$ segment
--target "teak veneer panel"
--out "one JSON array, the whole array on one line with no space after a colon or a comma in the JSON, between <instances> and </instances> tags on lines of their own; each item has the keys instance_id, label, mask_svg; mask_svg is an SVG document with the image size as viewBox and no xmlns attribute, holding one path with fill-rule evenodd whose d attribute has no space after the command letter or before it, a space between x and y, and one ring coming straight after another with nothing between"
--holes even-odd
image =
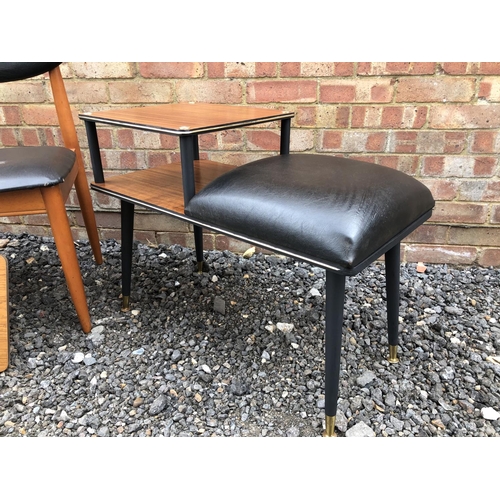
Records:
<instances>
[{"instance_id":1,"label":"teak veneer panel","mask_svg":"<svg viewBox=\"0 0 500 500\"><path fill-rule=\"evenodd\" d=\"M9 362L9 326L8 303L8 291L7 268L7 262L4 256L0 255L0 372L4 371L7 369Z\"/></svg>"},{"instance_id":2,"label":"teak veneer panel","mask_svg":"<svg viewBox=\"0 0 500 500\"><path fill-rule=\"evenodd\" d=\"M184 200L182 182L181 166L179 162L135 171L120 175L110 176L102 183L92 183L91 186L94 190L132 202L166 212L184 215ZM235 166L207 160L194 160L195 190L199 191L214 179L234 168Z\"/></svg>"},{"instance_id":3,"label":"teak veneer panel","mask_svg":"<svg viewBox=\"0 0 500 500\"><path fill-rule=\"evenodd\" d=\"M84 120L162 132L178 135L198 133L234 128L278 120L292 117L294 113L288 113L278 109L255 108L243 106L197 103L180 103L174 104L157 105L122 109L114 109L103 111L87 113L78 115Z\"/></svg>"}]
</instances>

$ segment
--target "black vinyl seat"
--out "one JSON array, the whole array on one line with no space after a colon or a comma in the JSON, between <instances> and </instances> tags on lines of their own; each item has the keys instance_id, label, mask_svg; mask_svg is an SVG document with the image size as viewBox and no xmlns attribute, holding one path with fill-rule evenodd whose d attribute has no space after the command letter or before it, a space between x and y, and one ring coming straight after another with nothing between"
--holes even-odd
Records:
<instances>
[{"instance_id":1,"label":"black vinyl seat","mask_svg":"<svg viewBox=\"0 0 500 500\"><path fill-rule=\"evenodd\" d=\"M62 183L71 171L74 165L76 157L74 152L66 148L54 146L41 146L39 147L13 147L0 150L0 193L15 190L48 187Z\"/></svg>"},{"instance_id":2,"label":"black vinyl seat","mask_svg":"<svg viewBox=\"0 0 500 500\"><path fill-rule=\"evenodd\" d=\"M434 200L428 188L415 179L399 171L379 165L339 157L305 154L293 154L272 157L245 164L216 179L193 198L185 209L186 214L216 226L281 248L311 261L320 261L326 266L345 274L354 274L381 255L387 245L407 235L421 218L428 216L434 205Z\"/></svg>"},{"instance_id":3,"label":"black vinyl seat","mask_svg":"<svg viewBox=\"0 0 500 500\"><path fill-rule=\"evenodd\" d=\"M235 169L214 180L198 193L193 196L185 208L186 215L201 225L322 266L326 269L325 388L325 436L334 436L334 432L339 384L345 285L346 276L354 275L384 254L387 294L387 321L390 363L397 363L399 300L400 241L431 216L435 202L429 189L411 176L385 166L333 156L313 154L285 154L252 162Z\"/></svg>"}]
</instances>

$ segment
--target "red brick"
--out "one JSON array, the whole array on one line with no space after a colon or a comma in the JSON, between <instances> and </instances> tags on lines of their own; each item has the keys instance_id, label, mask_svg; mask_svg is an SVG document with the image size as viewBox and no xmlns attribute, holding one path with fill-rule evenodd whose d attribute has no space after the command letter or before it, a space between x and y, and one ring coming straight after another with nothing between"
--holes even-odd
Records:
<instances>
[{"instance_id":1,"label":"red brick","mask_svg":"<svg viewBox=\"0 0 500 500\"><path fill-rule=\"evenodd\" d=\"M18 106L0 106L0 125L7 125L12 126L21 124L21 120L20 111Z\"/></svg>"},{"instance_id":2,"label":"red brick","mask_svg":"<svg viewBox=\"0 0 500 500\"><path fill-rule=\"evenodd\" d=\"M204 67L203 63L191 62L144 62L139 64L139 70L141 75L145 78L201 78L204 73Z\"/></svg>"},{"instance_id":3,"label":"red brick","mask_svg":"<svg viewBox=\"0 0 500 500\"><path fill-rule=\"evenodd\" d=\"M37 129L23 129L21 130L22 140L22 144L25 146L40 146L41 144Z\"/></svg>"},{"instance_id":4,"label":"red brick","mask_svg":"<svg viewBox=\"0 0 500 500\"><path fill-rule=\"evenodd\" d=\"M299 77L301 73L301 63L297 62L288 62L286 63L281 63L280 66L280 76L283 77Z\"/></svg>"},{"instance_id":5,"label":"red brick","mask_svg":"<svg viewBox=\"0 0 500 500\"><path fill-rule=\"evenodd\" d=\"M456 182L452 180L440 179L420 179L422 183L428 187L433 195L434 199L438 201L450 201L456 198L458 190Z\"/></svg>"},{"instance_id":6,"label":"red brick","mask_svg":"<svg viewBox=\"0 0 500 500\"><path fill-rule=\"evenodd\" d=\"M471 153L495 153L500 152L500 137L498 132L488 131L478 131L473 133L473 142L471 148Z\"/></svg>"},{"instance_id":7,"label":"red brick","mask_svg":"<svg viewBox=\"0 0 500 500\"><path fill-rule=\"evenodd\" d=\"M296 109L295 116L294 120L297 125L302 127L311 126L315 126L317 118L317 108L314 106L301 106Z\"/></svg>"},{"instance_id":8,"label":"red brick","mask_svg":"<svg viewBox=\"0 0 500 500\"><path fill-rule=\"evenodd\" d=\"M415 176L417 172L418 168L419 161L419 157L415 155L390 155L388 156L380 155L369 157L365 157L363 161L368 161L395 169L405 173L409 175Z\"/></svg>"},{"instance_id":9,"label":"red brick","mask_svg":"<svg viewBox=\"0 0 500 500\"><path fill-rule=\"evenodd\" d=\"M283 81L263 81L249 82L247 86L247 103L263 103L274 102L278 103L285 102L316 102L316 91L317 85L315 81L304 80L290 81Z\"/></svg>"},{"instance_id":10,"label":"red brick","mask_svg":"<svg viewBox=\"0 0 500 500\"><path fill-rule=\"evenodd\" d=\"M320 100L327 103L332 102L354 102L356 98L356 86L353 84L347 84L331 85L327 84L321 85L320 90Z\"/></svg>"},{"instance_id":11,"label":"red brick","mask_svg":"<svg viewBox=\"0 0 500 500\"><path fill-rule=\"evenodd\" d=\"M342 132L330 131L324 131L321 144L321 148L327 150L340 150L342 143L342 136L343 136Z\"/></svg>"},{"instance_id":12,"label":"red brick","mask_svg":"<svg viewBox=\"0 0 500 500\"><path fill-rule=\"evenodd\" d=\"M444 72L451 75L460 75L467 74L468 64L467 62L449 62L447 63L443 63L441 67Z\"/></svg>"},{"instance_id":13,"label":"red brick","mask_svg":"<svg viewBox=\"0 0 500 500\"><path fill-rule=\"evenodd\" d=\"M277 73L277 64L273 62L255 62L255 77L276 77Z\"/></svg>"},{"instance_id":14,"label":"red brick","mask_svg":"<svg viewBox=\"0 0 500 500\"><path fill-rule=\"evenodd\" d=\"M423 158L422 171L422 175L429 176L442 176L444 171L445 158L440 156L439 157L433 156Z\"/></svg>"},{"instance_id":15,"label":"red brick","mask_svg":"<svg viewBox=\"0 0 500 500\"><path fill-rule=\"evenodd\" d=\"M249 130L247 133L248 148L252 149L256 149L272 151L279 151L280 145L280 134L272 131L262 130Z\"/></svg>"},{"instance_id":16,"label":"red brick","mask_svg":"<svg viewBox=\"0 0 500 500\"><path fill-rule=\"evenodd\" d=\"M10 128L5 128L7 129L0 129L0 145L5 146L15 146L19 145L14 130Z\"/></svg>"},{"instance_id":17,"label":"red brick","mask_svg":"<svg viewBox=\"0 0 500 500\"><path fill-rule=\"evenodd\" d=\"M210 62L208 63L207 64L207 74L208 78L224 78L225 76L224 67L224 63L222 62Z\"/></svg>"},{"instance_id":18,"label":"red brick","mask_svg":"<svg viewBox=\"0 0 500 500\"><path fill-rule=\"evenodd\" d=\"M354 63L350 62L339 62L335 63L335 75L338 76L353 76L354 74Z\"/></svg>"},{"instance_id":19,"label":"red brick","mask_svg":"<svg viewBox=\"0 0 500 500\"><path fill-rule=\"evenodd\" d=\"M488 205L473 203L441 202L437 201L431 220L433 222L463 223L474 224L481 224L486 222L488 211Z\"/></svg>"},{"instance_id":20,"label":"red brick","mask_svg":"<svg viewBox=\"0 0 500 500\"><path fill-rule=\"evenodd\" d=\"M390 135L391 140L390 141L389 151L397 153L415 153L417 149L417 140L418 136L416 132L403 132L397 131Z\"/></svg>"},{"instance_id":21,"label":"red brick","mask_svg":"<svg viewBox=\"0 0 500 500\"><path fill-rule=\"evenodd\" d=\"M58 121L56 111L54 105L25 105L22 110L22 116L25 123L29 125L58 125Z\"/></svg>"},{"instance_id":22,"label":"red brick","mask_svg":"<svg viewBox=\"0 0 500 500\"><path fill-rule=\"evenodd\" d=\"M366 151L383 151L386 143L387 137L384 132L373 133L369 134L366 143Z\"/></svg>"},{"instance_id":23,"label":"red brick","mask_svg":"<svg viewBox=\"0 0 500 500\"><path fill-rule=\"evenodd\" d=\"M500 205L492 205L491 208L490 222L493 224L500 224Z\"/></svg>"},{"instance_id":24,"label":"red brick","mask_svg":"<svg viewBox=\"0 0 500 500\"><path fill-rule=\"evenodd\" d=\"M407 243L439 244L447 241L447 235L449 230L448 226L442 225L430 224L424 223L426 224L421 225L406 238L403 240Z\"/></svg>"},{"instance_id":25,"label":"red brick","mask_svg":"<svg viewBox=\"0 0 500 500\"><path fill-rule=\"evenodd\" d=\"M471 101L474 95L475 85L475 78L463 78L439 77L435 78L427 77L416 77L414 78L401 78L398 84L396 98L396 102L467 102Z\"/></svg>"},{"instance_id":26,"label":"red brick","mask_svg":"<svg viewBox=\"0 0 500 500\"><path fill-rule=\"evenodd\" d=\"M498 62L481 62L479 71L483 74L494 75L500 75L500 63Z\"/></svg>"},{"instance_id":27,"label":"red brick","mask_svg":"<svg viewBox=\"0 0 500 500\"><path fill-rule=\"evenodd\" d=\"M223 149L237 150L241 149L241 144L244 143L244 132L240 129L234 129L230 130L224 131L219 134L220 142ZM213 146L216 147L216 145Z\"/></svg>"},{"instance_id":28,"label":"red brick","mask_svg":"<svg viewBox=\"0 0 500 500\"><path fill-rule=\"evenodd\" d=\"M489 248L480 251L479 256L477 260L479 265L485 267L500 267L500 248Z\"/></svg>"},{"instance_id":29,"label":"red brick","mask_svg":"<svg viewBox=\"0 0 500 500\"><path fill-rule=\"evenodd\" d=\"M397 128L401 127L401 124L403 120L403 107L385 107L382 111L381 123L382 127L393 128Z\"/></svg>"},{"instance_id":30,"label":"red brick","mask_svg":"<svg viewBox=\"0 0 500 500\"><path fill-rule=\"evenodd\" d=\"M160 137L160 148L163 149L175 149L179 148L179 139L175 136L173 136L165 134L160 134L159 139Z\"/></svg>"}]
</instances>

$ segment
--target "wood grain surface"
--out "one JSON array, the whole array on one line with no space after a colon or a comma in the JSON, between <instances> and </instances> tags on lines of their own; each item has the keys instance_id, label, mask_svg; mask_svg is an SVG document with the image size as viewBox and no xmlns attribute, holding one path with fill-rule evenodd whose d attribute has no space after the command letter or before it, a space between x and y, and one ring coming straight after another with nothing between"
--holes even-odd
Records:
<instances>
[{"instance_id":1,"label":"wood grain surface","mask_svg":"<svg viewBox=\"0 0 500 500\"><path fill-rule=\"evenodd\" d=\"M9 362L9 338L8 291L7 266L7 262L4 256L0 255L0 372L4 371L7 369Z\"/></svg>"},{"instance_id":2,"label":"wood grain surface","mask_svg":"<svg viewBox=\"0 0 500 500\"><path fill-rule=\"evenodd\" d=\"M184 201L182 183L181 164L177 162L160 166L132 172L125 174L107 177L105 183L91 183L92 188L96 190L125 200L134 201L138 204L156 208L161 211L184 214ZM234 166L207 160L194 160L195 187L196 193L214 179L234 168Z\"/></svg>"},{"instance_id":3,"label":"wood grain surface","mask_svg":"<svg viewBox=\"0 0 500 500\"><path fill-rule=\"evenodd\" d=\"M156 105L122 109L116 109L80 114L80 119L148 130L161 131L175 135L198 133L220 130L268 122L294 116L293 113L288 113L278 109L254 108L245 106L199 103L179 103L175 104Z\"/></svg>"}]
</instances>

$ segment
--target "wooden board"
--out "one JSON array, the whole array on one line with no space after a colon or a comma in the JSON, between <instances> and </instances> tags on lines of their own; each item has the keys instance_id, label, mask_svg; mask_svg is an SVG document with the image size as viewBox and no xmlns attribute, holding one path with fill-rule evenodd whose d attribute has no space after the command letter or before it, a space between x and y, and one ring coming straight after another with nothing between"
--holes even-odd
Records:
<instances>
[{"instance_id":1,"label":"wooden board","mask_svg":"<svg viewBox=\"0 0 500 500\"><path fill-rule=\"evenodd\" d=\"M9 338L8 291L7 266L7 262L4 256L0 255L0 372L4 371L8 368L9 362Z\"/></svg>"}]
</instances>

